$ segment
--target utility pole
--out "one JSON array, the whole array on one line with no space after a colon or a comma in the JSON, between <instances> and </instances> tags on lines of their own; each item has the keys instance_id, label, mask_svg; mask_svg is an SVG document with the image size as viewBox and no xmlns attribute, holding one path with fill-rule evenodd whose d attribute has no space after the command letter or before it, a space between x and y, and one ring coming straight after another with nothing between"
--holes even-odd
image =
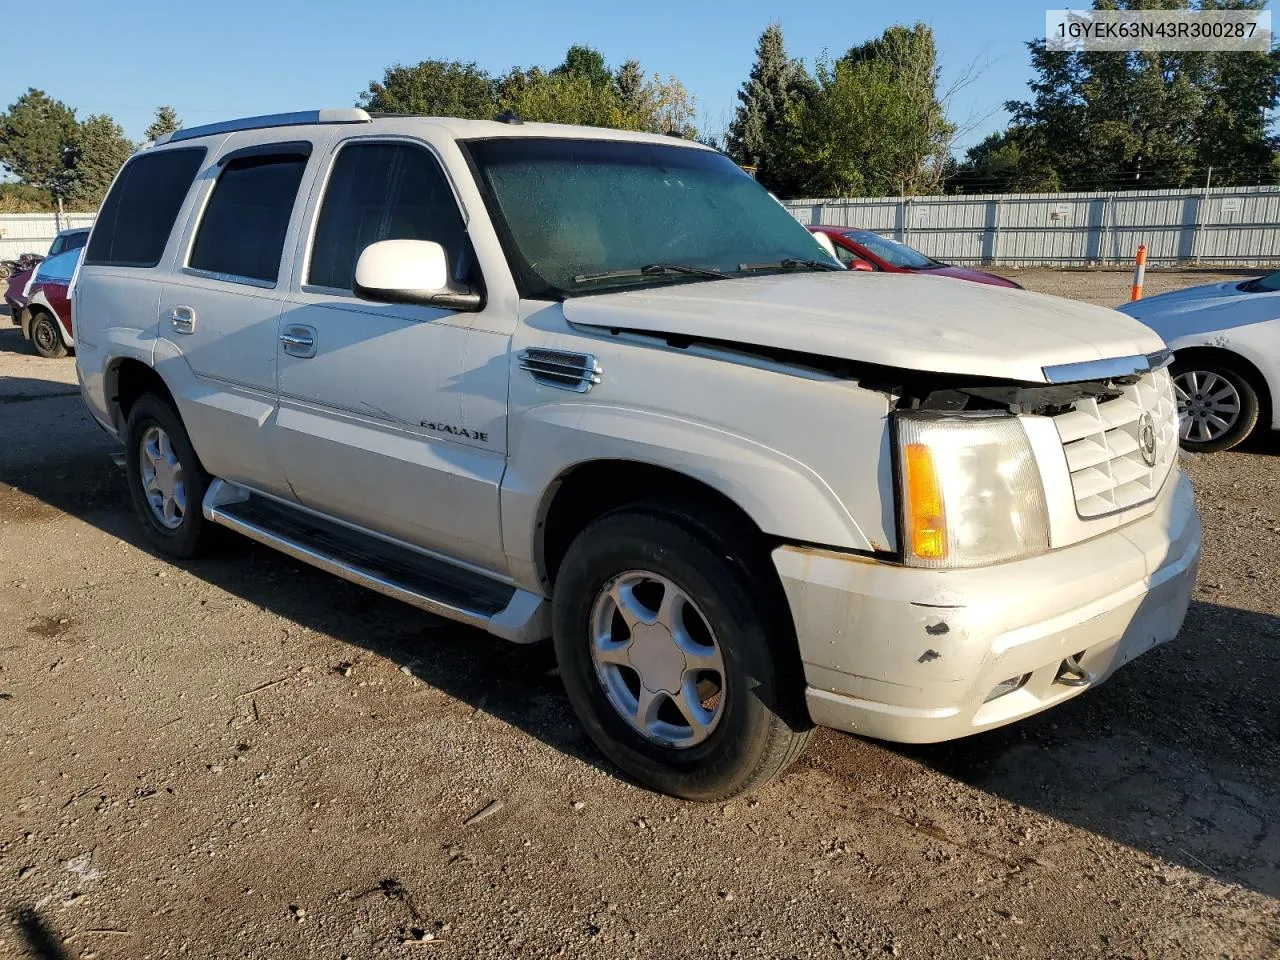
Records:
<instances>
[{"instance_id":1,"label":"utility pole","mask_svg":"<svg viewBox=\"0 0 1280 960\"><path fill-rule=\"evenodd\" d=\"M1210 165L1207 172L1205 187L1206 192L1210 187L1211 183L1212 173L1213 167Z\"/></svg>"}]
</instances>

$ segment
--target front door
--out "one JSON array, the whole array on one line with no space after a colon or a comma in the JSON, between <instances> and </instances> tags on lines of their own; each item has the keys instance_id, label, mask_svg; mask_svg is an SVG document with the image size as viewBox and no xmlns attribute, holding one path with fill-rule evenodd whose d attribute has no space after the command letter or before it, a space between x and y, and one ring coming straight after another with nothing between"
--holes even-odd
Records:
<instances>
[{"instance_id":1,"label":"front door","mask_svg":"<svg viewBox=\"0 0 1280 960\"><path fill-rule=\"evenodd\" d=\"M301 503L338 518L500 573L506 570L500 533L499 488L505 463L508 334L495 332L484 316L429 307L377 304L358 299L351 292L356 260L366 245L385 239L422 239L442 243L463 280L475 269L458 205L436 158L417 142L354 139L340 145L334 156L298 284L279 319L279 448L288 482Z\"/></svg>"}]
</instances>

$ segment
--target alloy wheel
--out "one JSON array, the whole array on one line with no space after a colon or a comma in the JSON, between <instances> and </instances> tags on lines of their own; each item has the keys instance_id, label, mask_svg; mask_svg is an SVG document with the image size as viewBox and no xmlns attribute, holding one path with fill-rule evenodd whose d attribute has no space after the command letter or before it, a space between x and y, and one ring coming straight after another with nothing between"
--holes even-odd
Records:
<instances>
[{"instance_id":1,"label":"alloy wheel","mask_svg":"<svg viewBox=\"0 0 1280 960\"><path fill-rule=\"evenodd\" d=\"M163 428L153 424L144 432L138 455L144 494L154 517L165 529L174 530L181 526L187 510L187 498L182 465L169 436Z\"/></svg>"},{"instance_id":2,"label":"alloy wheel","mask_svg":"<svg viewBox=\"0 0 1280 960\"><path fill-rule=\"evenodd\" d=\"M612 707L636 732L657 745L684 749L702 742L713 733L725 709L726 671L720 646L706 618L689 595L670 579L648 571L627 571L606 583L594 601L591 618L591 654L596 673Z\"/></svg>"},{"instance_id":3,"label":"alloy wheel","mask_svg":"<svg viewBox=\"0 0 1280 960\"><path fill-rule=\"evenodd\" d=\"M1228 380L1219 374L1209 371L1186 370L1178 374L1173 380L1179 415L1179 431L1181 439L1193 443L1204 443L1216 440L1232 429L1241 415L1242 402L1238 389Z\"/></svg>"}]
</instances>

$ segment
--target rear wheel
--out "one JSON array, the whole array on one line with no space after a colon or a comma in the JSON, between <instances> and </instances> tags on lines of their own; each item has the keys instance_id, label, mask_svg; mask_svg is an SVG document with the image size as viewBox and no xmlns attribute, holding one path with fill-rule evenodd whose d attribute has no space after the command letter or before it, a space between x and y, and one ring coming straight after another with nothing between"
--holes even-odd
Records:
<instances>
[{"instance_id":1,"label":"rear wheel","mask_svg":"<svg viewBox=\"0 0 1280 960\"><path fill-rule=\"evenodd\" d=\"M137 399L130 410L126 433L125 468L132 501L150 542L161 551L183 559L196 555L207 542L211 525L202 515L202 502L210 479L201 466L178 414L165 399L152 392Z\"/></svg>"},{"instance_id":2,"label":"rear wheel","mask_svg":"<svg viewBox=\"0 0 1280 960\"><path fill-rule=\"evenodd\" d=\"M747 565L697 521L682 513L630 509L604 516L587 527L571 545L557 577L553 603L555 649L569 699L589 735L610 760L642 785L683 798L702 801L718 800L760 787L801 754L812 730L802 705L803 689L793 635L780 590L756 580Z\"/></svg>"},{"instance_id":3,"label":"rear wheel","mask_svg":"<svg viewBox=\"0 0 1280 960\"><path fill-rule=\"evenodd\" d=\"M1228 361L1215 358L1193 358L1185 362L1175 361L1172 372L1179 415L1181 444L1186 450L1197 452L1213 452L1231 449L1246 439L1258 423L1261 406L1259 392L1250 375Z\"/></svg>"},{"instance_id":4,"label":"rear wheel","mask_svg":"<svg viewBox=\"0 0 1280 960\"><path fill-rule=\"evenodd\" d=\"M51 315L43 311L39 311L34 314L31 320L29 329L31 341L36 352L43 358L54 359L65 357L68 351L58 326Z\"/></svg>"}]
</instances>

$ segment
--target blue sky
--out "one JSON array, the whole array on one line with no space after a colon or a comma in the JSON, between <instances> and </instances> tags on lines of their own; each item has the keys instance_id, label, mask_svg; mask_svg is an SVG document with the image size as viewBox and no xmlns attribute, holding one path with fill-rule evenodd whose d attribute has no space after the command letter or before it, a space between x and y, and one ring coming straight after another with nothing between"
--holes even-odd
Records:
<instances>
[{"instance_id":1,"label":"blue sky","mask_svg":"<svg viewBox=\"0 0 1280 960\"><path fill-rule=\"evenodd\" d=\"M187 4L155 0L73 1L58 3L57 27L23 15L34 47L27 56L9 56L0 77L0 107L33 85L75 107L80 118L99 111L112 114L131 138L139 140L157 105L171 103L188 126L236 116L309 108L347 106L387 65L431 58L473 60L496 74L514 65L555 65L572 42L595 45L614 67L630 56L640 59L646 71L677 75L699 100L699 125L719 131L732 115L736 91L751 66L757 36L772 19L782 22L789 52L810 64L826 51L835 56L896 22L925 21L938 36L944 87L975 61L982 74L951 103L952 121L977 124L960 142L965 147L1004 125L1003 101L1025 96L1029 69L1025 41L1043 33L1045 5L1027 0L927 0L893 3L852 0L805 4L758 0L690 0L684 3L611 3L606 0L455 0L449 3L384 0L338 3L327 0L233 0L186 9Z\"/></svg>"}]
</instances>

